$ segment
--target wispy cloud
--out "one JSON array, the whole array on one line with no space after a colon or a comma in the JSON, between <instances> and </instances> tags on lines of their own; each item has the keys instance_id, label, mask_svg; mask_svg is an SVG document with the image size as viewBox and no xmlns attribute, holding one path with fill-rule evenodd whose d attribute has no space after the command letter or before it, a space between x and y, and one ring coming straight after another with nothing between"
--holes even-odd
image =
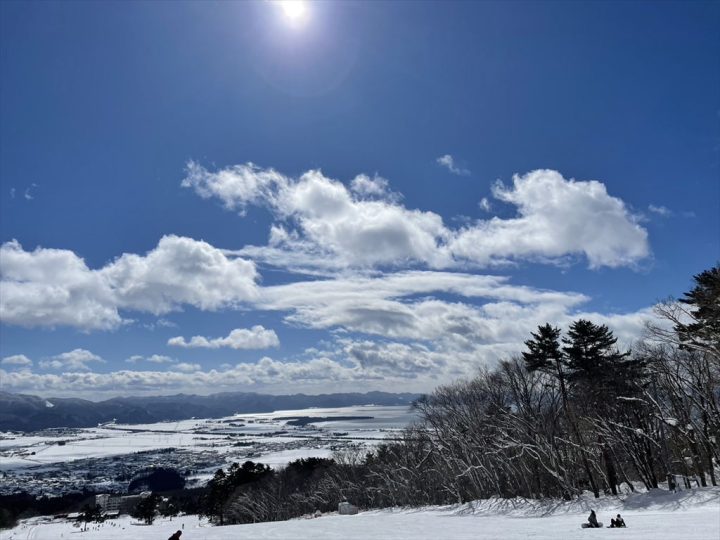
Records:
<instances>
[{"instance_id":1,"label":"wispy cloud","mask_svg":"<svg viewBox=\"0 0 720 540\"><path fill-rule=\"evenodd\" d=\"M142 361L158 364L170 364L177 363L177 360L168 356L162 355L154 354L150 356L134 355L126 359L126 363L133 363L144 362Z\"/></svg>"},{"instance_id":2,"label":"wispy cloud","mask_svg":"<svg viewBox=\"0 0 720 540\"><path fill-rule=\"evenodd\" d=\"M24 194L24 198L27 200L32 200L34 199L34 195L33 191L38 187L38 184L34 183L32 183L29 187L25 189Z\"/></svg>"},{"instance_id":3,"label":"wispy cloud","mask_svg":"<svg viewBox=\"0 0 720 540\"><path fill-rule=\"evenodd\" d=\"M672 211L666 207L661 205L658 206L653 204L648 205L648 210L653 213L663 217L669 217L673 215Z\"/></svg>"},{"instance_id":4,"label":"wispy cloud","mask_svg":"<svg viewBox=\"0 0 720 540\"><path fill-rule=\"evenodd\" d=\"M453 156L449 154L444 155L436 159L436 163L444 167L453 174L460 176L467 176L471 174L469 170L461 167L457 165Z\"/></svg>"}]
</instances>

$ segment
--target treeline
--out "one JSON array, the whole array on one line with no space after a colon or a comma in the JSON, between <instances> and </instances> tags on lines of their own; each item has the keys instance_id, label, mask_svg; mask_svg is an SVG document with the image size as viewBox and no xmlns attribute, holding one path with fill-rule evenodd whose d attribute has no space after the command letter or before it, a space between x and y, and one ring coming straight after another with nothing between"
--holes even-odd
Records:
<instances>
[{"instance_id":1,"label":"treeline","mask_svg":"<svg viewBox=\"0 0 720 540\"><path fill-rule=\"evenodd\" d=\"M434 489L446 493L447 500L462 501L491 496L571 497L589 489L597 497L602 492L615 494L622 483L634 491L636 482L648 488L689 478L701 485L717 485L716 469L720 455L720 266L695 276L695 287L678 302L667 302L656 308L661 322L649 328L647 338L631 351L619 351L616 339L608 328L583 319L573 323L565 334L546 323L527 339L523 354L477 376L473 380L442 387L416 404L424 422L414 430L412 446L391 449L400 456L394 481L400 493L428 486L426 500Z\"/></svg>"},{"instance_id":2,"label":"treeline","mask_svg":"<svg viewBox=\"0 0 720 540\"><path fill-rule=\"evenodd\" d=\"M720 433L720 266L695 276L695 287L678 301L669 301L656 307L660 322L648 328L646 339L631 350L621 350L609 327L583 319L573 322L565 333L547 323L528 336L523 354L485 370L472 379L441 387L414 403L421 421L405 430L400 441L379 446L369 454L346 453L329 460L300 460L277 472L250 462L218 473L209 485L202 511L221 524L285 519L313 512L335 509L345 499L363 508L452 503L490 497L573 497L588 489L597 497L602 493L615 494L623 484L632 491L641 485L648 489L680 482L701 486L717 485Z\"/></svg>"},{"instance_id":3,"label":"treeline","mask_svg":"<svg viewBox=\"0 0 720 540\"><path fill-rule=\"evenodd\" d=\"M0 529L10 528L15 526L18 520L41 515L47 515L79 511L84 505L94 501L95 492L90 489L82 492L72 493L57 497L36 497L27 493L19 493L8 495L0 495Z\"/></svg>"}]
</instances>

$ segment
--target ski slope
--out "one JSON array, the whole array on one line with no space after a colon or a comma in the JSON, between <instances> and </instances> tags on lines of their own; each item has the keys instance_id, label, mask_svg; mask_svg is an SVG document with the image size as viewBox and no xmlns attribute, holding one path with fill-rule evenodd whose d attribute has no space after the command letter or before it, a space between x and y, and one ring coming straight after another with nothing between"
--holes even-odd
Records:
<instances>
[{"instance_id":1,"label":"ski slope","mask_svg":"<svg viewBox=\"0 0 720 540\"><path fill-rule=\"evenodd\" d=\"M60 539L105 540L166 540L174 531L183 528L182 540L223 540L250 539L285 540L296 539L331 540L521 540L564 540L610 538L621 538L625 540L717 540L720 536L720 488L704 488L673 494L661 490L619 498L592 499L586 497L576 501L487 500L461 506L369 511L353 516L330 514L314 519L298 519L290 521L216 527L194 516L157 520L153 526L137 525L130 517L92 526L85 532L67 522L42 523L39 519L27 520L11 531L0 532L0 540L56 540ZM580 524L585 521L591 507L595 509L600 520L607 522L619 511L629 526L625 529L580 529Z\"/></svg>"}]
</instances>

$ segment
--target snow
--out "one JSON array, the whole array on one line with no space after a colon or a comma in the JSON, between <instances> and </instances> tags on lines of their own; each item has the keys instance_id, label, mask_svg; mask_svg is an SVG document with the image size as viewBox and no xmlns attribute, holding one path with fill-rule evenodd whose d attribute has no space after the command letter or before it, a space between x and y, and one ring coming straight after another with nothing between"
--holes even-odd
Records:
<instances>
[{"instance_id":1,"label":"snow","mask_svg":"<svg viewBox=\"0 0 720 540\"><path fill-rule=\"evenodd\" d=\"M85 533L68 522L43 522L42 518L28 519L12 530L0 532L0 540L56 540L62 538L74 538L86 540L152 540L168 538L177 529L183 529L182 540L231 540L246 538L273 540L298 539L341 540L488 540L492 539L515 540L582 540L620 536L624 540L717 540L720 536L720 488L700 488L672 494L661 490L619 498L592 499L588 497L573 501L538 501L494 499L456 506L366 511L353 516L330 514L314 519L298 519L289 521L215 527L193 516L157 520L153 526L136 525L131 518L125 517L98 525L91 525ZM628 529L581 529L580 524L586 520L590 508L595 509L601 521L609 522L609 518L620 512L628 525Z\"/></svg>"},{"instance_id":2,"label":"snow","mask_svg":"<svg viewBox=\"0 0 720 540\"><path fill-rule=\"evenodd\" d=\"M371 445L393 436L416 418L405 406L364 406L276 411L271 413L240 414L218 419L195 419L149 424L104 424L99 427L70 430L67 435L53 434L49 436L23 435L0 433L0 471L10 471L91 458L104 458L139 452L173 448L203 451L210 450L218 454L237 453L234 443L240 441L258 443L292 443L312 438L324 440L324 449L313 449L310 442L306 453L289 449L284 454L273 450L256 453L252 459L280 465L288 463L279 458L285 454L291 459L302 457L325 457L331 454L329 447L334 439L358 441ZM364 420L327 420L302 427L287 425L289 417L356 417L360 416L372 417ZM279 431L288 431L280 436ZM61 439L65 445L57 444Z\"/></svg>"}]
</instances>

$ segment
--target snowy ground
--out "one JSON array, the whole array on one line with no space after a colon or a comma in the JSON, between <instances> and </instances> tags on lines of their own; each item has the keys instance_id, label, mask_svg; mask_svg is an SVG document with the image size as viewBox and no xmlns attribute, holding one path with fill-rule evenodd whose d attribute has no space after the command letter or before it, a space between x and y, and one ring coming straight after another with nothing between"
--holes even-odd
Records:
<instances>
[{"instance_id":1,"label":"snowy ground","mask_svg":"<svg viewBox=\"0 0 720 540\"><path fill-rule=\"evenodd\" d=\"M107 425L99 427L68 430L68 434L47 436L13 434L0 432L0 472L81 459L106 457L167 448L211 448L216 452L232 452L236 441L266 442L270 439L285 442L306 439L378 441L385 438L412 421L416 417L405 407L379 406L364 406L322 409L314 408L253 414L242 414L216 419L195 419L151 424ZM303 417L327 418L368 416L372 418L354 420L320 421L304 426L288 425L288 419ZM281 431L287 432L285 437L277 438Z\"/></svg>"},{"instance_id":2,"label":"snowy ground","mask_svg":"<svg viewBox=\"0 0 720 540\"><path fill-rule=\"evenodd\" d=\"M150 466L175 468L187 474L190 484L201 484L207 481L219 467L248 460L279 466L302 457L330 457L335 450L373 446L385 439L397 437L399 431L416 418L406 406L370 406L320 408L253 414L242 414L216 419L196 419L148 424L123 425L114 424L82 429L50 430L41 434L0 433L0 473L6 473L5 483L0 484L0 494L24 490L37 495L57 495L88 486L101 491L121 491L128 486L119 479L129 479L137 471Z\"/></svg>"},{"instance_id":3,"label":"snowy ground","mask_svg":"<svg viewBox=\"0 0 720 540\"><path fill-rule=\"evenodd\" d=\"M702 488L673 494L658 490L648 494L638 494L622 498L608 498L598 501L591 498L568 502L544 502L517 500L499 500L479 501L475 504L451 507L435 507L411 510L402 509L362 512L355 516L325 515L319 518L234 526L214 527L194 515L158 521L152 526L135 525L132 519L126 518L92 527L84 533L69 523L42 523L38 520L29 520L10 531L0 532L0 540L56 540L60 538L91 540L163 540L179 529L183 530L182 540L289 539L347 540L475 540L494 539L573 540L578 539L620 537L624 540L718 540L720 536L720 488ZM608 523L611 516L621 512L628 525L628 529L580 529L580 523L585 521L590 508L594 508L602 521Z\"/></svg>"}]
</instances>

